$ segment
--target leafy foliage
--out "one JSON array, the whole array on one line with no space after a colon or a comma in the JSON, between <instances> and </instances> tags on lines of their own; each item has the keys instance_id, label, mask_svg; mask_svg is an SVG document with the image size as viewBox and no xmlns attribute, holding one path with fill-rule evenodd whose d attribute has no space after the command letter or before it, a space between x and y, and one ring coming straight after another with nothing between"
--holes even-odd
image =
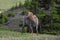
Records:
<instances>
[{"instance_id":1,"label":"leafy foliage","mask_svg":"<svg viewBox=\"0 0 60 40\"><path fill-rule=\"evenodd\" d=\"M27 14L28 10L26 9L25 8L22 12L23 15Z\"/></svg>"},{"instance_id":2,"label":"leafy foliage","mask_svg":"<svg viewBox=\"0 0 60 40\"><path fill-rule=\"evenodd\" d=\"M15 17L16 13L12 12L10 12L9 14L8 12L8 17Z\"/></svg>"},{"instance_id":3,"label":"leafy foliage","mask_svg":"<svg viewBox=\"0 0 60 40\"><path fill-rule=\"evenodd\" d=\"M5 24L3 23L7 22L7 16L3 13L1 13L0 16L0 24Z\"/></svg>"},{"instance_id":4,"label":"leafy foliage","mask_svg":"<svg viewBox=\"0 0 60 40\"><path fill-rule=\"evenodd\" d=\"M45 16L46 16L46 12L40 11L38 14L38 18L41 19Z\"/></svg>"}]
</instances>

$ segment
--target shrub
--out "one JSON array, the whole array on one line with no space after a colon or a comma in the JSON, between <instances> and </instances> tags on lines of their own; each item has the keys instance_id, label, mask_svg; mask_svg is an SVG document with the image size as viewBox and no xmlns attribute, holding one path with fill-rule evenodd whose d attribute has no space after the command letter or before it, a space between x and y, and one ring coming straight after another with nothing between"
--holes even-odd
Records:
<instances>
[{"instance_id":1,"label":"shrub","mask_svg":"<svg viewBox=\"0 0 60 40\"><path fill-rule=\"evenodd\" d=\"M11 7L10 11L11 10L15 10L14 9L18 8L17 3L16 6Z\"/></svg>"},{"instance_id":2,"label":"shrub","mask_svg":"<svg viewBox=\"0 0 60 40\"><path fill-rule=\"evenodd\" d=\"M15 9L14 5L11 9L11 10Z\"/></svg>"},{"instance_id":3,"label":"shrub","mask_svg":"<svg viewBox=\"0 0 60 40\"><path fill-rule=\"evenodd\" d=\"M27 14L28 10L26 9L24 9L22 13L23 15Z\"/></svg>"},{"instance_id":4,"label":"shrub","mask_svg":"<svg viewBox=\"0 0 60 40\"><path fill-rule=\"evenodd\" d=\"M0 16L0 24L2 24L6 23L8 19L7 18L7 17L3 12Z\"/></svg>"},{"instance_id":5,"label":"shrub","mask_svg":"<svg viewBox=\"0 0 60 40\"><path fill-rule=\"evenodd\" d=\"M39 11L37 15L39 19L42 19L45 15L46 17L46 12L40 11L40 13Z\"/></svg>"},{"instance_id":6,"label":"shrub","mask_svg":"<svg viewBox=\"0 0 60 40\"><path fill-rule=\"evenodd\" d=\"M60 32L60 23L59 18L60 20L59 16L60 17L55 8L52 8L51 12L51 16L47 15L49 16L47 16L46 12L41 12L43 11L38 12L37 16L39 16L37 17L41 20L42 30L41 28L41 33L47 34L51 34L55 35L60 34L59 30ZM52 19L52 24L50 23L51 21ZM51 26L50 27L50 25L51 25Z\"/></svg>"},{"instance_id":7,"label":"shrub","mask_svg":"<svg viewBox=\"0 0 60 40\"><path fill-rule=\"evenodd\" d=\"M22 7L23 5L21 1L19 4L19 7Z\"/></svg>"},{"instance_id":8,"label":"shrub","mask_svg":"<svg viewBox=\"0 0 60 40\"><path fill-rule=\"evenodd\" d=\"M15 17L16 13L12 12L11 11L8 15L8 17Z\"/></svg>"}]
</instances>

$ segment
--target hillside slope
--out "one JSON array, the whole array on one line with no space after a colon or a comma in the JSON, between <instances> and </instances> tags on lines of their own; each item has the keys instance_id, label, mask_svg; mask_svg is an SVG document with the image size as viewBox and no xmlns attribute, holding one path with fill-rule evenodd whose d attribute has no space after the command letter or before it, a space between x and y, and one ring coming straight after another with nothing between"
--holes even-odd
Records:
<instances>
[{"instance_id":1,"label":"hillside slope","mask_svg":"<svg viewBox=\"0 0 60 40\"><path fill-rule=\"evenodd\" d=\"M4 10L11 8L11 7L16 5L17 4L18 5L20 1L21 1L23 4L25 0L0 0L0 9L6 9Z\"/></svg>"}]
</instances>

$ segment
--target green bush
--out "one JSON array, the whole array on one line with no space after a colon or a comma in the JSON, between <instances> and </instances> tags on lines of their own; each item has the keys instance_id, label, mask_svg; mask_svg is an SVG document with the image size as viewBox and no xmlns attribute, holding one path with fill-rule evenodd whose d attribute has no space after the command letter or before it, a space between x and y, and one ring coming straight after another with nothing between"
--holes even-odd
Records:
<instances>
[{"instance_id":1,"label":"green bush","mask_svg":"<svg viewBox=\"0 0 60 40\"><path fill-rule=\"evenodd\" d=\"M27 14L28 10L26 9L24 9L22 13L23 15Z\"/></svg>"},{"instance_id":2,"label":"green bush","mask_svg":"<svg viewBox=\"0 0 60 40\"><path fill-rule=\"evenodd\" d=\"M11 9L12 10L16 8L16 7L13 6Z\"/></svg>"},{"instance_id":3,"label":"green bush","mask_svg":"<svg viewBox=\"0 0 60 40\"><path fill-rule=\"evenodd\" d=\"M15 17L16 15L17 14L13 12L9 12L11 13L8 13L8 17Z\"/></svg>"},{"instance_id":4,"label":"green bush","mask_svg":"<svg viewBox=\"0 0 60 40\"><path fill-rule=\"evenodd\" d=\"M46 12L40 11L40 13L39 11L37 15L39 19L42 19L45 15L46 17Z\"/></svg>"},{"instance_id":5,"label":"green bush","mask_svg":"<svg viewBox=\"0 0 60 40\"><path fill-rule=\"evenodd\" d=\"M57 22L52 24L54 25L52 26L60 28L60 23Z\"/></svg>"},{"instance_id":6,"label":"green bush","mask_svg":"<svg viewBox=\"0 0 60 40\"><path fill-rule=\"evenodd\" d=\"M18 8L19 7L16 3L16 6L11 7L10 11L11 10L13 10Z\"/></svg>"},{"instance_id":7,"label":"green bush","mask_svg":"<svg viewBox=\"0 0 60 40\"><path fill-rule=\"evenodd\" d=\"M41 25L42 29L41 27L41 33L47 34L51 34L56 35L60 34L59 30L60 32L60 23L59 18L60 20L59 16L60 17L55 8L51 10L51 16L47 15L49 16L47 16L46 12L41 12L43 11L38 12L37 17L38 15L38 17L41 22L42 27ZM50 23L52 19L52 22L53 20L52 24ZM51 25L51 26L50 27L50 25Z\"/></svg>"},{"instance_id":8,"label":"green bush","mask_svg":"<svg viewBox=\"0 0 60 40\"><path fill-rule=\"evenodd\" d=\"M7 20L8 17L3 13L1 14L0 15L0 24L2 24L6 23L8 19Z\"/></svg>"},{"instance_id":9,"label":"green bush","mask_svg":"<svg viewBox=\"0 0 60 40\"><path fill-rule=\"evenodd\" d=\"M23 5L20 1L19 3L19 7L22 7Z\"/></svg>"}]
</instances>

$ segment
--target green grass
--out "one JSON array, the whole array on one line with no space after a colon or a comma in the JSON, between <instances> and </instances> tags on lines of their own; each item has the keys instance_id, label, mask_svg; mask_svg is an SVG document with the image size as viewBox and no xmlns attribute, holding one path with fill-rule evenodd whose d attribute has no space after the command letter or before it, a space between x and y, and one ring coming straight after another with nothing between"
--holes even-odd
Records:
<instances>
[{"instance_id":1,"label":"green grass","mask_svg":"<svg viewBox=\"0 0 60 40\"><path fill-rule=\"evenodd\" d=\"M29 33L25 33L21 34L20 32L7 30L0 30L0 40L2 39L3 40L44 40L48 39L49 40L53 40L54 36L55 37L57 36L51 35L44 34L42 35L43 34L38 34L38 37L34 32L33 34Z\"/></svg>"},{"instance_id":2,"label":"green grass","mask_svg":"<svg viewBox=\"0 0 60 40\"><path fill-rule=\"evenodd\" d=\"M11 7L16 5L17 2L17 6L18 5L20 1L21 1L23 4L25 0L4 0L0 0L0 9L4 10L3 9L5 10L11 8Z\"/></svg>"}]
</instances>

